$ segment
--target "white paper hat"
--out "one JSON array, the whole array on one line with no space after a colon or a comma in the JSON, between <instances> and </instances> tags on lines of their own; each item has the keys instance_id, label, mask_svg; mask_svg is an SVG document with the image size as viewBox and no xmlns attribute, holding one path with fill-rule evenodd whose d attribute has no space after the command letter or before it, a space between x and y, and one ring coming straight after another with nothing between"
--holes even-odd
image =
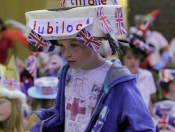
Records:
<instances>
[{"instance_id":1,"label":"white paper hat","mask_svg":"<svg viewBox=\"0 0 175 132\"><path fill-rule=\"evenodd\" d=\"M43 10L31 11L26 13L27 29L27 34L29 42L28 46L31 51L36 52L50 52L54 50L54 46L58 43L54 40L70 38L75 38L83 44L96 51L97 51L101 43L96 37L109 37L113 39L109 43L113 41L117 44L117 35L127 34L124 25L122 9L122 5L117 5L117 0L61 0L60 4L61 4L62 8L48 9Z\"/></svg>"}]
</instances>

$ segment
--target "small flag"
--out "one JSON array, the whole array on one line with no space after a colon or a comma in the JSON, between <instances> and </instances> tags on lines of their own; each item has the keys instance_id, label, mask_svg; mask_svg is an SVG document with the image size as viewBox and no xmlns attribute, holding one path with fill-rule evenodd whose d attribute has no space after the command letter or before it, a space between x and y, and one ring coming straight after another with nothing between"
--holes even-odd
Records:
<instances>
[{"instance_id":1,"label":"small flag","mask_svg":"<svg viewBox=\"0 0 175 132\"><path fill-rule=\"evenodd\" d=\"M101 41L92 36L91 35L86 29L82 29L76 36L76 39L81 43L85 45L91 49L95 51L97 51L99 48L101 44Z\"/></svg>"},{"instance_id":2,"label":"small flag","mask_svg":"<svg viewBox=\"0 0 175 132\"><path fill-rule=\"evenodd\" d=\"M40 36L42 35L40 35L35 32L33 31L35 30L31 30L31 31L28 37L28 42L29 40L30 44L34 46L38 49L37 52L52 52L55 48L55 46L50 43L50 42L46 40L42 37Z\"/></svg>"},{"instance_id":3,"label":"small flag","mask_svg":"<svg viewBox=\"0 0 175 132\"><path fill-rule=\"evenodd\" d=\"M105 33L105 34L113 32L114 30L110 22L107 17L108 16L105 16L103 11L103 7L99 7L96 9L97 13L97 17L101 28Z\"/></svg>"},{"instance_id":4,"label":"small flag","mask_svg":"<svg viewBox=\"0 0 175 132\"><path fill-rule=\"evenodd\" d=\"M31 75L32 76L34 77L32 78L36 78L37 70L37 62L36 55L34 54L30 54L27 60L27 68L26 68Z\"/></svg>"},{"instance_id":5,"label":"small flag","mask_svg":"<svg viewBox=\"0 0 175 132\"><path fill-rule=\"evenodd\" d=\"M116 8L115 11L116 25L118 30L118 34L121 35L128 33L127 32L124 25L123 16L122 11L122 7L118 7L120 8Z\"/></svg>"}]
</instances>

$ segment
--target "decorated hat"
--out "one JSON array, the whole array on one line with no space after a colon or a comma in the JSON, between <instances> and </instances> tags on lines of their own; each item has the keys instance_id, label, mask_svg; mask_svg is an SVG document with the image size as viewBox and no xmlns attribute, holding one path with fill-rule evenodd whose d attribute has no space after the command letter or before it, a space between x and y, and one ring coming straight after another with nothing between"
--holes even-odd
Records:
<instances>
[{"instance_id":1,"label":"decorated hat","mask_svg":"<svg viewBox=\"0 0 175 132\"><path fill-rule=\"evenodd\" d=\"M24 93L21 92L19 78L16 70L16 66L14 56L13 54L6 68L6 72L4 73L1 67L1 71L0 86L0 97L4 97L12 99L19 99L22 105L25 105L26 101L26 97Z\"/></svg>"},{"instance_id":2,"label":"decorated hat","mask_svg":"<svg viewBox=\"0 0 175 132\"><path fill-rule=\"evenodd\" d=\"M146 33L147 30L149 29L153 22L156 18L159 12L160 11L156 9L156 10L153 11L148 14L141 17L139 16L135 17L139 20L136 21L140 21L137 23L139 23L137 33L137 35L144 37Z\"/></svg>"},{"instance_id":3,"label":"decorated hat","mask_svg":"<svg viewBox=\"0 0 175 132\"><path fill-rule=\"evenodd\" d=\"M159 72L159 83L163 82L166 83L167 83L174 80L175 78L175 70L173 69L164 69L160 71Z\"/></svg>"},{"instance_id":4,"label":"decorated hat","mask_svg":"<svg viewBox=\"0 0 175 132\"><path fill-rule=\"evenodd\" d=\"M147 15L146 14L143 18L142 16L142 20L139 21L141 21L138 27L131 27L126 39L130 44L131 47L136 48L141 51L144 55L145 57L154 51L155 47L151 44L146 43L145 38L145 34L149 29L152 23L155 19L157 16L159 12L159 10L155 10L153 11Z\"/></svg>"},{"instance_id":5,"label":"decorated hat","mask_svg":"<svg viewBox=\"0 0 175 132\"><path fill-rule=\"evenodd\" d=\"M61 8L49 9L42 10L32 11L26 13L27 29L27 34L29 43L28 48L33 52L49 52L53 51L58 42L55 40L70 38L75 38L81 43L87 46L91 49L96 51L100 48L101 42L98 38L107 38L112 49L113 54L119 50L118 46L119 42L117 39L117 35L126 34L126 30L124 25L123 16L122 6L117 4L117 0L86 0L88 1L82 0L60 0Z\"/></svg>"},{"instance_id":6,"label":"decorated hat","mask_svg":"<svg viewBox=\"0 0 175 132\"><path fill-rule=\"evenodd\" d=\"M34 86L29 88L28 91L27 90L29 96L34 98L41 99L54 99L56 98L58 86L57 87L58 83L58 79L55 77L43 77L35 79L34 84Z\"/></svg>"},{"instance_id":7,"label":"decorated hat","mask_svg":"<svg viewBox=\"0 0 175 132\"><path fill-rule=\"evenodd\" d=\"M129 33L126 38L127 42L128 41L131 48L138 49L145 57L150 54L154 51L154 46L150 44L148 44L146 43L144 38L143 37L138 35L135 33Z\"/></svg>"}]
</instances>

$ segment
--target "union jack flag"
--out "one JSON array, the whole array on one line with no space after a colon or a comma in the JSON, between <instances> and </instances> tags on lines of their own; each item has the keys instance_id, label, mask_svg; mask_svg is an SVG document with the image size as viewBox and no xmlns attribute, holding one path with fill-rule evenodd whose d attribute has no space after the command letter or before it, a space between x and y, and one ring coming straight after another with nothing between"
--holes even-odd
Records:
<instances>
[{"instance_id":1,"label":"union jack flag","mask_svg":"<svg viewBox=\"0 0 175 132\"><path fill-rule=\"evenodd\" d=\"M100 26L105 33L105 34L113 32L114 30L110 22L107 17L107 16L104 15L103 11L103 7L99 7L96 9L97 13L98 20L100 24Z\"/></svg>"},{"instance_id":2,"label":"union jack flag","mask_svg":"<svg viewBox=\"0 0 175 132\"><path fill-rule=\"evenodd\" d=\"M175 120L174 111L170 111L167 116L164 115L160 118L158 118L157 131L173 132L175 132Z\"/></svg>"},{"instance_id":3,"label":"union jack flag","mask_svg":"<svg viewBox=\"0 0 175 132\"><path fill-rule=\"evenodd\" d=\"M168 123L167 122L166 117L167 116L163 115L161 120L159 120L158 125L158 126L162 128L162 130L167 130L166 127Z\"/></svg>"},{"instance_id":4,"label":"union jack flag","mask_svg":"<svg viewBox=\"0 0 175 132\"><path fill-rule=\"evenodd\" d=\"M113 2L113 4L118 5L118 1L116 0L112 0Z\"/></svg>"},{"instance_id":5,"label":"union jack flag","mask_svg":"<svg viewBox=\"0 0 175 132\"><path fill-rule=\"evenodd\" d=\"M62 8L65 7L65 0L60 0L60 5Z\"/></svg>"},{"instance_id":6,"label":"union jack flag","mask_svg":"<svg viewBox=\"0 0 175 132\"><path fill-rule=\"evenodd\" d=\"M173 132L174 131L175 132L175 114L174 113L175 111L171 111L168 115L168 127L171 131L168 132Z\"/></svg>"},{"instance_id":7,"label":"union jack flag","mask_svg":"<svg viewBox=\"0 0 175 132\"><path fill-rule=\"evenodd\" d=\"M30 54L27 60L27 68L26 68L31 75L35 78L36 78L37 68L36 62L37 62L36 56L33 54L31 56Z\"/></svg>"},{"instance_id":8,"label":"union jack flag","mask_svg":"<svg viewBox=\"0 0 175 132\"><path fill-rule=\"evenodd\" d=\"M123 18L122 7L118 8L116 8L115 11L116 25L118 30L118 34L122 35L127 33L127 32L124 25Z\"/></svg>"},{"instance_id":9,"label":"union jack flag","mask_svg":"<svg viewBox=\"0 0 175 132\"><path fill-rule=\"evenodd\" d=\"M54 44L53 46L49 41L46 40L38 34L32 30L31 31L28 37L28 40L30 43L31 44L38 48L39 53L40 52L44 51L49 52L55 50L53 48Z\"/></svg>"},{"instance_id":10,"label":"union jack flag","mask_svg":"<svg viewBox=\"0 0 175 132\"><path fill-rule=\"evenodd\" d=\"M145 20L140 26L137 32L138 35L140 36L144 36L146 32L150 27L151 26L151 22L150 22L147 20Z\"/></svg>"},{"instance_id":11,"label":"union jack flag","mask_svg":"<svg viewBox=\"0 0 175 132\"><path fill-rule=\"evenodd\" d=\"M97 51L99 48L101 44L101 41L92 36L91 35L86 29L82 29L76 36L76 39L81 43L85 45L91 49L95 51Z\"/></svg>"},{"instance_id":12,"label":"union jack flag","mask_svg":"<svg viewBox=\"0 0 175 132\"><path fill-rule=\"evenodd\" d=\"M20 83L14 79L13 78L7 79L7 78L3 80L3 86L6 88L10 88L20 90Z\"/></svg>"}]
</instances>

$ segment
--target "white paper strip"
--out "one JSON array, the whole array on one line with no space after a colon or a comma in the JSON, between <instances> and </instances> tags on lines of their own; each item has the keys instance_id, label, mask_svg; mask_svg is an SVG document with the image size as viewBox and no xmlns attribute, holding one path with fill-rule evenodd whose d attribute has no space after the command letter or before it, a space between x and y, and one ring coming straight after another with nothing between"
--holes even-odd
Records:
<instances>
[{"instance_id":1,"label":"white paper strip","mask_svg":"<svg viewBox=\"0 0 175 132\"><path fill-rule=\"evenodd\" d=\"M33 30L38 34L45 37L52 36L59 36L57 37L65 36L69 36L75 34L83 28L84 28L92 24L93 22L93 18L62 18L58 19L49 19L29 20L29 24L28 22L29 27Z\"/></svg>"}]
</instances>

